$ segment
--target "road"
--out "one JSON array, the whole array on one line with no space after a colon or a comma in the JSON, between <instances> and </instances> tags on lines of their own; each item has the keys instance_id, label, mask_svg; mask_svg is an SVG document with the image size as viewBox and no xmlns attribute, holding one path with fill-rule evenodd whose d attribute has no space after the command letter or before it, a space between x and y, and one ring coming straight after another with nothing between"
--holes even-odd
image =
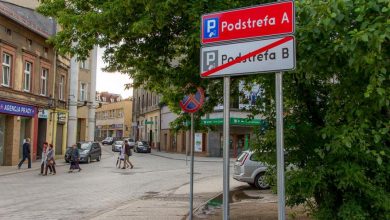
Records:
<instances>
[{"instance_id":1,"label":"road","mask_svg":"<svg viewBox=\"0 0 390 220\"><path fill-rule=\"evenodd\" d=\"M168 219L182 219L188 207L188 199L189 167L185 161L148 154L134 154L131 158L135 168L123 170L115 167L117 155L111 152L110 146L103 146L102 161L88 164L81 164L82 172L68 173L68 166L57 167L57 175L40 176L37 171L19 173L12 175L0 176L0 219L109 219L122 217L126 219L157 219L163 215ZM219 187L222 183L222 163L215 161L195 163L195 205L205 201L221 189ZM158 206L165 210L171 204L171 211L159 212ZM130 211L123 215L119 212L125 213L132 207L139 212ZM214 190L208 187L218 185Z\"/></svg>"}]
</instances>

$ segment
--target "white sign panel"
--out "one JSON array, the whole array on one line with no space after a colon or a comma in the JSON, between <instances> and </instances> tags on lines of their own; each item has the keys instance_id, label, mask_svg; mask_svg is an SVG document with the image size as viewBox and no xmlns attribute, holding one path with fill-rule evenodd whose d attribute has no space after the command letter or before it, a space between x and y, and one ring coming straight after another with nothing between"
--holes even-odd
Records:
<instances>
[{"instance_id":1,"label":"white sign panel","mask_svg":"<svg viewBox=\"0 0 390 220\"><path fill-rule=\"evenodd\" d=\"M202 133L195 133L194 142L194 151L197 152L202 152Z\"/></svg>"},{"instance_id":2,"label":"white sign panel","mask_svg":"<svg viewBox=\"0 0 390 220\"><path fill-rule=\"evenodd\" d=\"M278 38L238 43L224 45L205 47L201 48L201 77L207 78L212 77L219 77L233 75L241 75L254 74L262 72L274 72L295 69L295 38L292 36L285 36Z\"/></svg>"},{"instance_id":3,"label":"white sign panel","mask_svg":"<svg viewBox=\"0 0 390 220\"><path fill-rule=\"evenodd\" d=\"M38 118L44 119L48 119L48 113L49 115L48 110L39 110L38 113Z\"/></svg>"}]
</instances>

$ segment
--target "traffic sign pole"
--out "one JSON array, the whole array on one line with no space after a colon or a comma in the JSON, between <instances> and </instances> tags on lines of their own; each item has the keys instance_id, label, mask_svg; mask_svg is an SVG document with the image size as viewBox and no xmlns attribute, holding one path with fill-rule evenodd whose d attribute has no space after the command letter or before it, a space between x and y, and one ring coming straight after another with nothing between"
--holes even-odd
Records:
<instances>
[{"instance_id":1,"label":"traffic sign pole","mask_svg":"<svg viewBox=\"0 0 390 220\"><path fill-rule=\"evenodd\" d=\"M285 220L285 195L284 172L284 152L283 117L283 100L282 77L283 72L277 72L275 75L275 85L276 107L276 132L277 154L277 183L278 205L278 220Z\"/></svg>"},{"instance_id":2,"label":"traffic sign pole","mask_svg":"<svg viewBox=\"0 0 390 220\"><path fill-rule=\"evenodd\" d=\"M229 167L230 163L229 154L229 148L230 130L229 132L230 124L230 77L225 75L224 80L224 116L223 133L224 141L223 156L223 192L223 220L229 220L229 184L230 176Z\"/></svg>"},{"instance_id":3,"label":"traffic sign pole","mask_svg":"<svg viewBox=\"0 0 390 220\"><path fill-rule=\"evenodd\" d=\"M190 216L190 220L192 220L193 216L193 187L194 179L193 181L194 171L194 115L195 114L191 113L191 123L190 142L191 154L190 173Z\"/></svg>"}]
</instances>

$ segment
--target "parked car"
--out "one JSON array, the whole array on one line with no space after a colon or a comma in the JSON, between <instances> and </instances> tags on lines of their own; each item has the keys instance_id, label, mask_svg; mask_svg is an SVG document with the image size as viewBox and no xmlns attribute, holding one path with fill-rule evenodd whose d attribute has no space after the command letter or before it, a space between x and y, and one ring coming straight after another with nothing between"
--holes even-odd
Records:
<instances>
[{"instance_id":1,"label":"parked car","mask_svg":"<svg viewBox=\"0 0 390 220\"><path fill-rule=\"evenodd\" d=\"M130 146L133 147L135 146L135 142L134 139L130 138L124 138L123 141L127 140Z\"/></svg>"},{"instance_id":2,"label":"parked car","mask_svg":"<svg viewBox=\"0 0 390 220\"><path fill-rule=\"evenodd\" d=\"M114 138L112 137L106 137L102 142L103 145L112 145L114 142Z\"/></svg>"},{"instance_id":3,"label":"parked car","mask_svg":"<svg viewBox=\"0 0 390 220\"><path fill-rule=\"evenodd\" d=\"M102 153L100 144L97 142L79 142L78 141L77 146L80 156L80 162L84 162L88 163L92 160L100 161L101 159L101 155ZM70 162L72 147L68 147L65 154L65 160L67 163Z\"/></svg>"},{"instance_id":4,"label":"parked car","mask_svg":"<svg viewBox=\"0 0 390 220\"><path fill-rule=\"evenodd\" d=\"M124 141L115 141L112 145L112 151L115 152L120 152L122 147L124 143Z\"/></svg>"},{"instance_id":5,"label":"parked car","mask_svg":"<svg viewBox=\"0 0 390 220\"><path fill-rule=\"evenodd\" d=\"M134 152L141 153L139 152L147 153L151 153L151 148L147 142L145 141L137 141L134 148Z\"/></svg>"},{"instance_id":6,"label":"parked car","mask_svg":"<svg viewBox=\"0 0 390 220\"><path fill-rule=\"evenodd\" d=\"M269 188L269 184L265 181L265 176L264 176L267 169L267 165L257 160L254 155L254 152L250 151L243 151L239 156L236 161L234 165L234 171L233 178L238 181L245 182L259 189L265 189Z\"/></svg>"}]
</instances>

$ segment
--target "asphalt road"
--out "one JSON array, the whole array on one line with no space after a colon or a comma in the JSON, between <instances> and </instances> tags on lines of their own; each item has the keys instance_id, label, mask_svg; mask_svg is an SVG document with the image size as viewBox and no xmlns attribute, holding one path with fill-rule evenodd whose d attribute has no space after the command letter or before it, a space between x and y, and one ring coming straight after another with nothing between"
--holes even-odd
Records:
<instances>
[{"instance_id":1,"label":"asphalt road","mask_svg":"<svg viewBox=\"0 0 390 220\"><path fill-rule=\"evenodd\" d=\"M88 164L81 164L82 172L67 173L69 166L57 167L57 175L40 176L37 171L25 172L12 175L0 176L0 219L88 219L97 218L120 207L124 207L128 204L134 204L154 195L160 195L173 196L169 193L189 184L189 168L183 160L176 160L148 154L134 154L131 158L135 168L123 170L115 167L117 155L111 152L111 146L103 146L102 161ZM200 181L211 178L218 178L222 176L222 167L214 162L202 162L195 165L195 181ZM177 195L170 200L188 201L188 193L184 192L181 196ZM145 209L146 213L153 209Z\"/></svg>"}]
</instances>

